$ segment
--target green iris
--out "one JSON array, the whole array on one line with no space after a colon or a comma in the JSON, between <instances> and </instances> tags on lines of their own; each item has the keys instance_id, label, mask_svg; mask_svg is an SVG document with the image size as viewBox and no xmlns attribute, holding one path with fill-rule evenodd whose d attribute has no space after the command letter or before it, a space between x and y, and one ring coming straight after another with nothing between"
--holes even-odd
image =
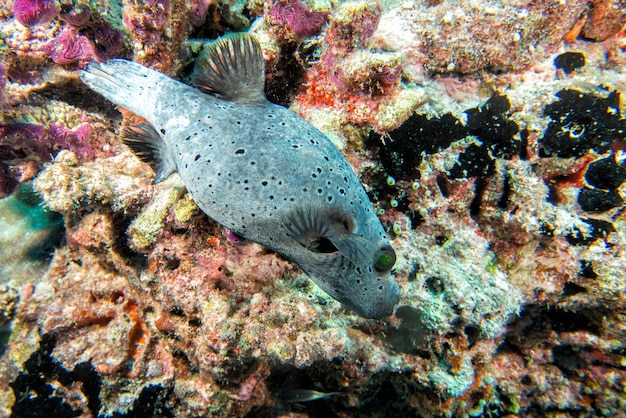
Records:
<instances>
[{"instance_id":1,"label":"green iris","mask_svg":"<svg viewBox=\"0 0 626 418\"><path fill-rule=\"evenodd\" d=\"M393 266L396 260L396 256L394 251L391 247L387 246L380 249L376 257L376 261L374 267L378 272L385 272L390 270Z\"/></svg>"}]
</instances>

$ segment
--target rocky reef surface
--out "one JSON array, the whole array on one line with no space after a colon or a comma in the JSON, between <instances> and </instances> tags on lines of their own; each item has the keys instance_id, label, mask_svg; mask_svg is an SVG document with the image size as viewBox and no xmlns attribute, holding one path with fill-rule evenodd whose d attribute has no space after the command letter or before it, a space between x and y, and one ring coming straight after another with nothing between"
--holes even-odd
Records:
<instances>
[{"instance_id":1,"label":"rocky reef surface","mask_svg":"<svg viewBox=\"0 0 626 418\"><path fill-rule=\"evenodd\" d=\"M9 0L0 4L0 235L0 416L229 416L623 416L626 405L626 123L623 93L626 89L626 6L622 0L560 1L424 0L420 1L180 0ZM246 30L257 34L266 58L266 94L271 101L291 108L329 136L358 173L399 255L394 271L403 295L394 315L384 320L362 320L323 293L292 263L254 243L243 242L199 211L176 174L155 186L151 167L137 159L117 136L136 117L85 88L78 78L78 70L94 60L129 58L186 82L203 44L228 32Z\"/></svg>"}]
</instances>

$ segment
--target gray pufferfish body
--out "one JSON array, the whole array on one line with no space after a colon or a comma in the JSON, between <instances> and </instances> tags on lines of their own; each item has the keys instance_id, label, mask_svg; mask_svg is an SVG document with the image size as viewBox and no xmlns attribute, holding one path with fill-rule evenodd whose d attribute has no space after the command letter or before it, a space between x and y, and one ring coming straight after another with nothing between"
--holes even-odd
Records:
<instances>
[{"instance_id":1,"label":"gray pufferfish body","mask_svg":"<svg viewBox=\"0 0 626 418\"><path fill-rule=\"evenodd\" d=\"M204 92L130 61L112 59L106 63L92 63L80 75L83 82L109 100L146 119L151 124L127 127L121 136L140 158L152 164L159 182L176 170L195 202L211 218L241 236L276 251L300 266L322 290L363 317L380 318L391 314L399 299L399 288L390 273L396 258L384 230L363 187L347 162L328 138L309 123L286 108L270 103L264 96L264 60L259 44L250 34L230 34L211 44L197 62L192 83Z\"/></svg>"}]
</instances>

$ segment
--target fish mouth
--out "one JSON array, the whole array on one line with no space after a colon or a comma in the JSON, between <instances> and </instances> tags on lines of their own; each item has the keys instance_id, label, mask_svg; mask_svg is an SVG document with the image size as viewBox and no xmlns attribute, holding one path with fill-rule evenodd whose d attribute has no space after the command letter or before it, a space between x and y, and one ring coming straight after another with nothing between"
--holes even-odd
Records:
<instances>
[{"instance_id":1,"label":"fish mouth","mask_svg":"<svg viewBox=\"0 0 626 418\"><path fill-rule=\"evenodd\" d=\"M400 290L395 280L391 279L388 283L386 292L375 300L368 303L363 303L363 301L344 300L340 300L340 302L363 318L370 319L382 319L388 317L394 313L395 309L399 302L400 298Z\"/></svg>"}]
</instances>

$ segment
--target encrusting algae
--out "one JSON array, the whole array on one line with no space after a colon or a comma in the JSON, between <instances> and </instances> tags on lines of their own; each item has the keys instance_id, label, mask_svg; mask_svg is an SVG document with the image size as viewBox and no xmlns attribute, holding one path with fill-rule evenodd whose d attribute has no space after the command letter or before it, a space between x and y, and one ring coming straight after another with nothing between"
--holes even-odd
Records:
<instances>
[{"instance_id":1,"label":"encrusting algae","mask_svg":"<svg viewBox=\"0 0 626 418\"><path fill-rule=\"evenodd\" d=\"M625 230L626 64L623 8L618 0L575 2L348 1L318 2L308 0L107 2L74 0L10 0L0 5L0 223L0 415L171 416L395 416L570 415L620 416L624 408ZM356 292L365 278L381 278L398 296L382 307ZM338 275L353 293L323 287L329 268L360 268L364 276ZM255 159L264 137L271 153ZM152 80L176 94L157 95ZM303 151L323 147L325 151L302 158ZM96 94L82 80L106 87ZM277 222L263 227L255 221L276 217ZM306 147L307 132L321 144ZM384 265L382 275L375 274L377 261ZM286 245L268 244L270 236Z\"/></svg>"}]
</instances>

